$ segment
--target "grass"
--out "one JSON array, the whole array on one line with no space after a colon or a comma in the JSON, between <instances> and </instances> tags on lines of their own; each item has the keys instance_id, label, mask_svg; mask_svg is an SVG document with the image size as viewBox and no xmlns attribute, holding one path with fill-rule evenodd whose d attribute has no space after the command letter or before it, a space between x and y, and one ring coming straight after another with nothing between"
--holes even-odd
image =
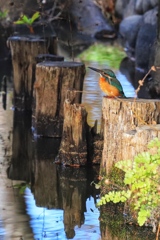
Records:
<instances>
[{"instance_id":1,"label":"grass","mask_svg":"<svg viewBox=\"0 0 160 240\"><path fill-rule=\"evenodd\" d=\"M120 63L125 56L126 58L126 55L122 48L121 48L118 46L109 46L101 44L95 43L97 44L95 44L91 46L86 50L79 55L79 57L81 60L82 61L93 61L101 63L99 64L105 63L110 67L114 68L115 69L119 68Z\"/></svg>"}]
</instances>

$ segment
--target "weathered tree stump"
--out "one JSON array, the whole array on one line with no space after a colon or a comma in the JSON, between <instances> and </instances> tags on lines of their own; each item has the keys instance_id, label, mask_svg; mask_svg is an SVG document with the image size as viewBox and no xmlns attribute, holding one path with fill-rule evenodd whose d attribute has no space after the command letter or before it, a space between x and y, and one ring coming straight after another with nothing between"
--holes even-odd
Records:
<instances>
[{"instance_id":1,"label":"weathered tree stump","mask_svg":"<svg viewBox=\"0 0 160 240\"><path fill-rule=\"evenodd\" d=\"M77 167L86 165L87 161L87 142L86 138L87 120L87 114L86 110L83 105L77 104L71 104L69 100L67 98L64 103L64 118L63 131L61 143L59 151L59 154L57 155L56 162L61 163L64 165L74 166L78 166Z\"/></svg>"},{"instance_id":2,"label":"weathered tree stump","mask_svg":"<svg viewBox=\"0 0 160 240\"><path fill-rule=\"evenodd\" d=\"M123 133L122 144L122 159L125 160L129 159L133 160L136 155L144 151L147 151L147 146L149 142L155 138L159 138L160 140L160 124L155 124L157 125L145 125L137 127L135 128L137 129L133 130Z\"/></svg>"},{"instance_id":3,"label":"weathered tree stump","mask_svg":"<svg viewBox=\"0 0 160 240\"><path fill-rule=\"evenodd\" d=\"M64 110L63 108L64 102L68 89L74 89L78 91L82 91L85 72L85 68L84 64L80 63L72 62L43 62L36 65L36 81L34 85L35 109L33 115L33 126L34 124L36 134L41 136L54 137L61 137L63 128ZM80 103L82 94L81 92L77 92L75 98L73 102Z\"/></svg>"},{"instance_id":4,"label":"weathered tree stump","mask_svg":"<svg viewBox=\"0 0 160 240\"><path fill-rule=\"evenodd\" d=\"M14 86L14 100L13 98L15 108L21 110L31 110L32 108L33 85L33 84L35 80L35 74L36 56L39 54L48 53L49 44L48 44L47 40L45 40L41 38L33 38L32 35L28 36L25 37L21 36L22 37L16 36L10 37L8 40L11 49L12 61L13 68Z\"/></svg>"},{"instance_id":5,"label":"weathered tree stump","mask_svg":"<svg viewBox=\"0 0 160 240\"><path fill-rule=\"evenodd\" d=\"M97 128L98 121L96 120L94 125L90 130L89 134L91 134L87 137L88 141L88 145L87 143L88 148L88 152L90 160L93 166L94 165L100 164L102 158L103 144L104 143L103 136L103 120L102 118L101 125L100 133L98 133Z\"/></svg>"},{"instance_id":6,"label":"weathered tree stump","mask_svg":"<svg viewBox=\"0 0 160 240\"><path fill-rule=\"evenodd\" d=\"M141 125L147 124L154 128L155 124L160 124L160 100L146 99L115 99L103 98L103 106L104 132L104 143L103 152L102 156L101 169L103 168L108 174L112 167L117 161L121 160L126 159L125 154L127 156L135 153L135 150L131 153L131 149L126 145L132 145L132 135L125 135L129 131L134 130L138 127L143 126ZM141 142L146 141L146 133L142 135L140 132L137 135L137 145ZM150 135L154 137L154 133ZM136 141L134 146L135 148ZM128 150L130 153L127 153Z\"/></svg>"}]
</instances>

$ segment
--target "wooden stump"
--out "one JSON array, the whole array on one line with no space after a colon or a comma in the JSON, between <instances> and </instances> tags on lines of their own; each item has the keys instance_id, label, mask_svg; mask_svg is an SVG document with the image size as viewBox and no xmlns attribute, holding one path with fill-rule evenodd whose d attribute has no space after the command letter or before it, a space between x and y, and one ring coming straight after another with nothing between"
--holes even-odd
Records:
<instances>
[{"instance_id":1,"label":"wooden stump","mask_svg":"<svg viewBox=\"0 0 160 240\"><path fill-rule=\"evenodd\" d=\"M48 45L47 40L45 40L41 38L34 38L30 35L29 37L29 35L26 37L20 36L22 37L16 36L10 37L8 40L11 49L12 61L13 68L14 86L14 100L13 98L15 108L21 110L31 110L32 108L33 85L33 84L35 80L35 74L36 56L39 54L48 53Z\"/></svg>"},{"instance_id":2,"label":"wooden stump","mask_svg":"<svg viewBox=\"0 0 160 240\"><path fill-rule=\"evenodd\" d=\"M155 138L159 138L160 140L160 124L156 124L158 125L145 125L138 127L137 126L135 130L133 130L123 133L122 142L122 158L123 160L127 160L129 159L133 160L135 156L144 151L147 151L147 146L149 142Z\"/></svg>"},{"instance_id":3,"label":"wooden stump","mask_svg":"<svg viewBox=\"0 0 160 240\"><path fill-rule=\"evenodd\" d=\"M103 110L104 128L104 144L102 158L101 166L108 174L110 171L112 166L118 161L124 159L127 150L131 153L130 149L126 147L127 140L129 146L132 135L127 138L124 134L129 131L134 130L139 126L146 124L150 124L148 125L154 126L155 123L160 124L160 100L146 99L115 99L103 98L103 106L102 112ZM145 141L145 133L142 137L139 133L139 141L136 139L137 142Z\"/></svg>"},{"instance_id":4,"label":"wooden stump","mask_svg":"<svg viewBox=\"0 0 160 240\"><path fill-rule=\"evenodd\" d=\"M84 64L80 63L72 62L43 62L36 65L36 81L34 85L35 109L33 116L33 126L34 124L36 134L42 136L57 137L61 137L62 133L64 113L63 112L63 108L64 102L68 89L74 89L80 91L82 91L85 72L85 68ZM77 92L75 98L73 102L80 103L82 94L81 92Z\"/></svg>"},{"instance_id":5,"label":"wooden stump","mask_svg":"<svg viewBox=\"0 0 160 240\"><path fill-rule=\"evenodd\" d=\"M64 103L64 118L63 131L61 143L58 156L57 155L56 162L61 163L64 165L74 166L78 166L77 167L86 165L87 161L87 145L86 134L87 118L87 114L86 110L83 105L73 104L72 104L66 99Z\"/></svg>"}]
</instances>

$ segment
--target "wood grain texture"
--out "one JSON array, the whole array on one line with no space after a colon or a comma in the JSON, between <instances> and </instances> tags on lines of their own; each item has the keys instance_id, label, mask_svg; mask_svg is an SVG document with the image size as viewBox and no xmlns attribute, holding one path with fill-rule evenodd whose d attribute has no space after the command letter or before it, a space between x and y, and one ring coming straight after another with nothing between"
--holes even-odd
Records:
<instances>
[{"instance_id":1,"label":"wood grain texture","mask_svg":"<svg viewBox=\"0 0 160 240\"><path fill-rule=\"evenodd\" d=\"M78 91L82 91L85 72L85 67L83 63L69 62L43 62L36 65L36 81L34 85L35 110L35 123L37 134L40 135L54 137L61 137L63 124L64 112L64 107L63 107L65 99L69 89L74 89ZM81 92L77 92L74 99L73 103L80 103L82 94Z\"/></svg>"},{"instance_id":2,"label":"wood grain texture","mask_svg":"<svg viewBox=\"0 0 160 240\"><path fill-rule=\"evenodd\" d=\"M102 158L101 167L108 173L113 165L118 161L128 158L129 156L133 158L132 154L134 155L137 151L141 151L145 148L142 147L137 150L131 151L131 148L127 148L127 144L132 145L131 140L133 138L132 134L129 135L128 131L140 131L136 128L145 125L151 125L151 130L155 123L158 124L160 123L160 100L150 99L136 99L136 101L133 99L123 99L103 98L103 105L102 107L104 123L104 142ZM141 142L146 142L146 137L144 129L142 134L138 133L135 139L135 146L133 144L133 149ZM154 136L152 132L150 136ZM152 137L148 137L149 140Z\"/></svg>"},{"instance_id":3,"label":"wood grain texture","mask_svg":"<svg viewBox=\"0 0 160 240\"><path fill-rule=\"evenodd\" d=\"M27 110L31 110L32 108L33 82L34 84L35 79L35 75L36 57L38 54L48 53L48 47L47 40L42 39L38 38L24 37L12 36L14 37L10 37L8 41L10 46L12 58L13 71L14 85L14 103L15 107L21 110L25 109Z\"/></svg>"}]
</instances>

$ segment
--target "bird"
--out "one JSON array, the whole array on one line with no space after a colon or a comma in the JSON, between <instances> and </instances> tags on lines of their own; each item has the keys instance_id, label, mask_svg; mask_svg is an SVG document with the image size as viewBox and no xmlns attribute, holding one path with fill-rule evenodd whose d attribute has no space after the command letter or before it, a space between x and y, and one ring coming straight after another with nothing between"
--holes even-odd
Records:
<instances>
[{"instance_id":1,"label":"bird","mask_svg":"<svg viewBox=\"0 0 160 240\"><path fill-rule=\"evenodd\" d=\"M108 97L112 98L119 97L126 98L126 97L123 90L122 86L118 79L117 79L115 74L112 70L108 69L99 69L91 67L87 67L94 71L98 72L100 75L99 84L101 89L107 96Z\"/></svg>"}]
</instances>

